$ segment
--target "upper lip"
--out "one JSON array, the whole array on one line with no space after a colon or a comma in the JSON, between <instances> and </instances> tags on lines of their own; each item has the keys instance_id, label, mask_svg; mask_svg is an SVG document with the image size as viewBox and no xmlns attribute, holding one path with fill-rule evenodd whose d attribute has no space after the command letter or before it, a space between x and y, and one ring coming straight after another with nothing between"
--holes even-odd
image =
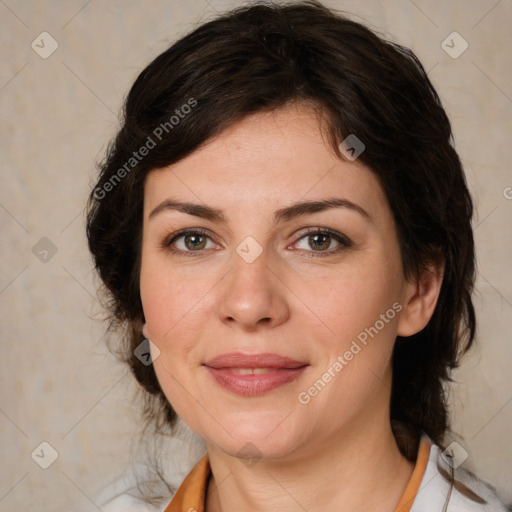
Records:
<instances>
[{"instance_id":1,"label":"upper lip","mask_svg":"<svg viewBox=\"0 0 512 512\"><path fill-rule=\"evenodd\" d=\"M228 353L219 355L205 362L206 366L217 369L224 368L297 368L308 365L307 363L298 361L287 357L272 353L248 354L236 353Z\"/></svg>"}]
</instances>

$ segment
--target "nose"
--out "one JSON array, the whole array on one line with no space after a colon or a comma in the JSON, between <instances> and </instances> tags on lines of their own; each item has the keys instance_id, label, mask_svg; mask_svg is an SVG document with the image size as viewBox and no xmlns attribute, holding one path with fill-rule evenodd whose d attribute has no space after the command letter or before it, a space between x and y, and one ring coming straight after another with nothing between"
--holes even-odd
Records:
<instances>
[{"instance_id":1,"label":"nose","mask_svg":"<svg viewBox=\"0 0 512 512\"><path fill-rule=\"evenodd\" d=\"M254 331L264 326L268 328L277 326L288 320L290 312L286 295L286 288L277 275L277 271L270 268L265 250L257 259L249 263L236 253L233 256L233 265L231 270L223 281L219 307L220 320L227 324L236 325L246 331Z\"/></svg>"}]
</instances>

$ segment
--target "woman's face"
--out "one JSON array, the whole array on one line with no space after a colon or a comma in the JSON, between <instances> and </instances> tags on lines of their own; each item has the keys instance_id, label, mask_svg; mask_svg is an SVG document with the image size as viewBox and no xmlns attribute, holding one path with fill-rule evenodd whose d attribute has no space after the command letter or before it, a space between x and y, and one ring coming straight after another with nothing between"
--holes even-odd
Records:
<instances>
[{"instance_id":1,"label":"woman's face","mask_svg":"<svg viewBox=\"0 0 512 512\"><path fill-rule=\"evenodd\" d=\"M376 177L358 161L342 161L330 150L313 110L290 105L272 113L257 113L233 125L182 161L149 174L145 186L140 288L146 323L144 332L160 351L153 364L161 387L178 415L209 444L233 455L249 452L266 457L291 457L295 451L312 449L339 436L354 435L366 427L387 421L391 376L391 353L400 323L400 311L410 289L402 273L399 247L392 214Z\"/></svg>"}]
</instances>

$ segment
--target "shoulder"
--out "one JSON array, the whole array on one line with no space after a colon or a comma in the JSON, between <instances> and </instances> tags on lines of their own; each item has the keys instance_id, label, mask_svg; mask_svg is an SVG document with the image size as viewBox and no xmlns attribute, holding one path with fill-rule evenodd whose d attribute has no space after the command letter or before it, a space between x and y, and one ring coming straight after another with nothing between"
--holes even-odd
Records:
<instances>
[{"instance_id":1,"label":"shoulder","mask_svg":"<svg viewBox=\"0 0 512 512\"><path fill-rule=\"evenodd\" d=\"M140 476L149 472L145 466L138 466L125 474L102 489L94 498L94 502L104 512L162 512L165 507L149 503L141 497L140 491L138 487Z\"/></svg>"},{"instance_id":2,"label":"shoulder","mask_svg":"<svg viewBox=\"0 0 512 512\"><path fill-rule=\"evenodd\" d=\"M442 449L437 445L433 443L430 449L429 457L424 475L410 512L430 512L434 511L445 512L508 512L507 508L500 500L492 487L478 478L470 472L459 466L453 464L453 479L452 475L452 468L447 457L442 455Z\"/></svg>"},{"instance_id":3,"label":"shoulder","mask_svg":"<svg viewBox=\"0 0 512 512\"><path fill-rule=\"evenodd\" d=\"M160 436L155 435L150 444L141 444L135 454L134 459L142 462L131 461L122 476L101 489L92 499L96 506L93 510L99 509L103 512L163 512L179 486L190 471L207 450L203 440L197 436L179 419L171 436ZM157 458L153 458L156 452Z\"/></svg>"},{"instance_id":4,"label":"shoulder","mask_svg":"<svg viewBox=\"0 0 512 512\"><path fill-rule=\"evenodd\" d=\"M154 507L136 498L126 494L123 494L110 501L105 505L101 505L102 512L163 512L166 507Z\"/></svg>"}]
</instances>

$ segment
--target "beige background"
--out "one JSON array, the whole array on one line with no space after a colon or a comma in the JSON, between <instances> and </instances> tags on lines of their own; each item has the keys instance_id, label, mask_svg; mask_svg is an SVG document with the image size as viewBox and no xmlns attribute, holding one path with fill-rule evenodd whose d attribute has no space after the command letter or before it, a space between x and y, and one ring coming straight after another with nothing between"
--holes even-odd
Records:
<instances>
[{"instance_id":1,"label":"beige background","mask_svg":"<svg viewBox=\"0 0 512 512\"><path fill-rule=\"evenodd\" d=\"M1 338L2 342L0 416L1 448L0 511L59 511L87 507L98 511L92 501L96 491L122 472L129 460L130 439L137 426L137 403L132 401L134 387L130 377L106 350L100 309L95 298L96 285L84 235L83 207L94 175L94 162L102 156L107 142L117 129L117 115L123 98L138 72L171 42L217 12L243 2L213 0L89 1L28 1L0 0L0 52L1 162L0 221L2 237L0 288ZM463 160L478 212L475 224L479 266L477 302L479 347L456 374L452 393L454 430L470 456L465 465L496 485L505 500L512 501L512 379L509 366L512 359L512 279L511 274L512 222L511 121L512 115L511 0L415 0L355 1L329 0L325 4L354 13L395 40L413 48L429 72L452 121L457 148ZM59 453L56 462L44 471L29 455L44 440ZM456 30L470 45L456 60L443 51L441 42ZM44 60L30 45L45 30L59 43L56 52Z\"/></svg>"}]
</instances>

